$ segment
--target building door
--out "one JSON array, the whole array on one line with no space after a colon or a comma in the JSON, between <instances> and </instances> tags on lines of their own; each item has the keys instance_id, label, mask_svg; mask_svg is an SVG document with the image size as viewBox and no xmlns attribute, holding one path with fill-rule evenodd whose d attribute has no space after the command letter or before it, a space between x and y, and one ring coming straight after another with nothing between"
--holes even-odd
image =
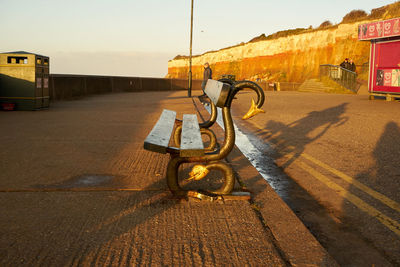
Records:
<instances>
[{"instance_id":1,"label":"building door","mask_svg":"<svg viewBox=\"0 0 400 267\"><path fill-rule=\"evenodd\" d=\"M377 42L372 45L373 57L372 63L373 65L373 72L371 73L373 76L373 91L395 93L400 93L400 40L396 40L394 41Z\"/></svg>"}]
</instances>

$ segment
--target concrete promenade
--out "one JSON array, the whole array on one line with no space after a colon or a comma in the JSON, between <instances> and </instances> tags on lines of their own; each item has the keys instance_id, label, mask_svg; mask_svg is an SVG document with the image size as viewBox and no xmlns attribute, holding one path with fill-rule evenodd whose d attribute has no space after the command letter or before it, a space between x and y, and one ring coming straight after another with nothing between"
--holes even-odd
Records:
<instances>
[{"instance_id":1,"label":"concrete promenade","mask_svg":"<svg viewBox=\"0 0 400 267\"><path fill-rule=\"evenodd\" d=\"M235 121L248 138L255 140L254 145L263 153L255 166L261 166L271 178L270 184L277 184L279 194L330 254L342 266L400 266L400 142L400 103L395 101L369 100L367 95L353 95L318 93L286 92L266 92L265 113L245 122L239 119L248 108L248 103L254 95L249 92L243 92L237 95L240 101L234 102L233 108Z\"/></svg>"},{"instance_id":2,"label":"concrete promenade","mask_svg":"<svg viewBox=\"0 0 400 267\"><path fill-rule=\"evenodd\" d=\"M151 265L220 266L224 265L243 266L336 266L336 262L327 253L295 215L236 148L226 160L232 165L237 176L251 193L252 201L230 201L214 203L191 201L179 201L172 198L165 182L166 165L170 156L150 152L143 149L143 141L164 108L176 110L178 114L199 112L199 117L208 115L197 99L187 98L185 91L166 92L120 93L93 96L78 100L52 103L49 110L30 112L0 112L0 266L126 266ZM218 126L214 126L218 136L223 132ZM184 166L183 174L189 170L191 166Z\"/></svg>"}]
</instances>

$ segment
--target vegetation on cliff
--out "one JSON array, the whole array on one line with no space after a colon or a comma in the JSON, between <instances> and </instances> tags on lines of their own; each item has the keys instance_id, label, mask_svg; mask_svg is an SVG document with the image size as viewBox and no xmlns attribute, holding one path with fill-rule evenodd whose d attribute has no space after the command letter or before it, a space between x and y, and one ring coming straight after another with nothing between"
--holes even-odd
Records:
<instances>
[{"instance_id":1,"label":"vegetation on cliff","mask_svg":"<svg viewBox=\"0 0 400 267\"><path fill-rule=\"evenodd\" d=\"M388 19L400 16L400 1L396 1L395 3L384 6L378 8L372 9L370 14L369 14L363 10L353 10L344 16L340 24L347 23L354 23L359 21L370 20L384 19ZM246 43L249 43L267 40L277 39L282 37L286 37L291 35L295 35L313 31L324 30L330 27L337 27L338 24L334 25L329 20L322 22L319 27L314 29L310 26L309 28L300 28L284 30L266 36L264 32L260 35L253 38ZM203 54L215 52L247 44L243 42L242 43L217 50L208 51ZM172 60L181 59L185 59L189 56L182 55L178 55ZM196 55L192 57L197 57L202 55Z\"/></svg>"},{"instance_id":2,"label":"vegetation on cliff","mask_svg":"<svg viewBox=\"0 0 400 267\"><path fill-rule=\"evenodd\" d=\"M368 14L363 10L353 10L344 16L340 24L345 23L354 23L360 21L367 20L384 19L388 19L400 16L400 0L394 3L389 5L374 9L372 9L370 14ZM310 26L309 28L302 28L290 29L277 32L267 36L264 33L250 40L249 42L255 42L259 41L275 39L292 35L300 34L314 31L324 29L328 27L337 27L337 25L333 25L330 21L324 21L318 28L314 29Z\"/></svg>"},{"instance_id":3,"label":"vegetation on cliff","mask_svg":"<svg viewBox=\"0 0 400 267\"><path fill-rule=\"evenodd\" d=\"M324 21L324 22L320 24L319 28L324 28L329 27L333 25L332 22L331 22L328 20Z\"/></svg>"}]
</instances>

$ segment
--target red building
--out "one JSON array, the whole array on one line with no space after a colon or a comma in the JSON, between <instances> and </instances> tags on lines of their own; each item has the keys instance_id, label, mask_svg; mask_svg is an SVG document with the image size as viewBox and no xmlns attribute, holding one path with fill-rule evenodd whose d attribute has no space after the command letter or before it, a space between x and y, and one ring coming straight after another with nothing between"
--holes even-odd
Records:
<instances>
[{"instance_id":1,"label":"red building","mask_svg":"<svg viewBox=\"0 0 400 267\"><path fill-rule=\"evenodd\" d=\"M395 97L400 97L400 18L385 20L359 25L359 40L370 40L371 44L368 85L369 91L371 96L378 95L386 95L387 99L390 100Z\"/></svg>"}]
</instances>

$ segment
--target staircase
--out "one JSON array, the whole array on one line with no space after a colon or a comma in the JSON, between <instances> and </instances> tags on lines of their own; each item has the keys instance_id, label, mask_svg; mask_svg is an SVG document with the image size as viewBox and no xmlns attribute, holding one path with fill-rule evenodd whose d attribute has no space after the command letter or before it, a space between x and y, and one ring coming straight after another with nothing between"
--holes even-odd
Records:
<instances>
[{"instance_id":1,"label":"staircase","mask_svg":"<svg viewBox=\"0 0 400 267\"><path fill-rule=\"evenodd\" d=\"M312 92L323 93L329 90L332 90L332 88L325 85L321 82L320 82L316 79L311 79L307 80L303 83L302 83L298 89L298 91L303 92Z\"/></svg>"}]
</instances>

